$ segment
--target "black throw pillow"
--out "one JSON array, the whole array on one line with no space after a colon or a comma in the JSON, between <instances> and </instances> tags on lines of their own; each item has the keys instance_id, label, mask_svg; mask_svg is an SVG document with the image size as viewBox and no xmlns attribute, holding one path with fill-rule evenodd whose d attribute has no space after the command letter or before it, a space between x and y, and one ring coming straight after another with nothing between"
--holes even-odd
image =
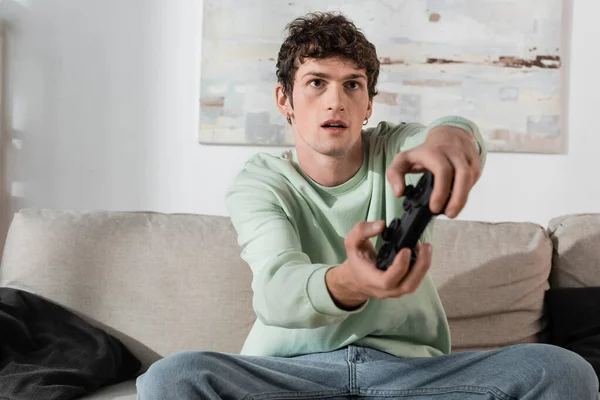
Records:
<instances>
[{"instance_id":1,"label":"black throw pillow","mask_svg":"<svg viewBox=\"0 0 600 400\"><path fill-rule=\"evenodd\" d=\"M548 319L549 337L550 343L570 350L580 355L591 364L600 380L600 287L583 287L579 288L552 288L546 291L545 298Z\"/></svg>"},{"instance_id":2,"label":"black throw pillow","mask_svg":"<svg viewBox=\"0 0 600 400\"><path fill-rule=\"evenodd\" d=\"M102 387L131 379L140 369L141 363L120 341L102 330L91 325L68 310L33 293L11 288L0 287L0 398L15 400L59 399L64 400L82 397Z\"/></svg>"}]
</instances>

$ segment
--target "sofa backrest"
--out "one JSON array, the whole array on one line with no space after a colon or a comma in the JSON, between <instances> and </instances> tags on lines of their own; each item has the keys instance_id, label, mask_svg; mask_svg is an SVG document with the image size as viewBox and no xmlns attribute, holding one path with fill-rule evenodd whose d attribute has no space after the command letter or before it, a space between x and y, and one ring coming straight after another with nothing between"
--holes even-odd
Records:
<instances>
[{"instance_id":1,"label":"sofa backrest","mask_svg":"<svg viewBox=\"0 0 600 400\"><path fill-rule=\"evenodd\" d=\"M207 350L238 352L255 318L252 308L251 272L241 258L236 234L228 217L185 214L165 214L149 212L86 212L39 210L23 210L14 216L8 235L0 273L0 285L23 289L43 296L70 309L123 341L143 363L144 368L159 358L182 350ZM533 223L496 223L439 219L435 222L434 251L431 272L449 319L454 351L490 348L517 343L539 341L539 335L544 329L543 296L549 285L554 243L558 246L553 258L566 270L583 271L580 265L600 256L597 244L600 237L600 216L582 218L570 228L570 218L562 219L555 229L550 231ZM585 234L576 234L582 223L590 225ZM578 273L582 280L598 281L598 273L591 278ZM582 257L570 262L573 251ZM558 275L557 281L566 281Z\"/></svg>"},{"instance_id":2,"label":"sofa backrest","mask_svg":"<svg viewBox=\"0 0 600 400\"><path fill-rule=\"evenodd\" d=\"M69 309L118 338L141 360L144 368L161 357L183 350L210 350L238 352L254 320L251 304L250 271L239 257L240 250L228 218L216 216L164 214L144 212L80 212L37 210L23 210L15 215L9 230L0 275L0 285L26 290L40 295Z\"/></svg>"},{"instance_id":3,"label":"sofa backrest","mask_svg":"<svg viewBox=\"0 0 600 400\"><path fill-rule=\"evenodd\" d=\"M553 268L550 279L551 286L563 288L600 286L600 214L589 213L585 214L576 214L560 216L550 220L548 229L553 243Z\"/></svg>"},{"instance_id":4,"label":"sofa backrest","mask_svg":"<svg viewBox=\"0 0 600 400\"><path fill-rule=\"evenodd\" d=\"M551 270L552 244L546 229L537 224L524 222L504 222L498 223L440 219L435 222L433 258L431 272L449 320L453 351L489 349L520 343L538 342L542 340L540 335L546 328L544 317L544 294L549 286L548 278Z\"/></svg>"}]
</instances>

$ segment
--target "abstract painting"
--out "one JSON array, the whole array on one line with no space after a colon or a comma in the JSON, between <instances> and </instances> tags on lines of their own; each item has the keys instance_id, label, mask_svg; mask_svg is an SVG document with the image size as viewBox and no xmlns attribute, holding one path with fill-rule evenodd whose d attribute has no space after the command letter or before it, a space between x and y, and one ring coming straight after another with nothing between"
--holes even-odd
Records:
<instances>
[{"instance_id":1,"label":"abstract painting","mask_svg":"<svg viewBox=\"0 0 600 400\"><path fill-rule=\"evenodd\" d=\"M268 146L293 146L292 131L275 105L275 66L286 23L311 11L338 11L349 17L376 46L381 68L370 126L381 120L429 123L441 116L451 114L460 115L477 122L490 152L562 153L565 142L561 114L561 56L562 0L335 0L325 3L320 0L204 0L200 104L199 143Z\"/></svg>"}]
</instances>

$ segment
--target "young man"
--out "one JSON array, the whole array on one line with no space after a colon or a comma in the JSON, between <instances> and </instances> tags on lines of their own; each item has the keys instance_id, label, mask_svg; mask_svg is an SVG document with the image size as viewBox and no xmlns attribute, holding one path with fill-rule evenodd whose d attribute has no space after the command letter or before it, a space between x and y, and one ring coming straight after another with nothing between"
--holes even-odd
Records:
<instances>
[{"instance_id":1,"label":"young man","mask_svg":"<svg viewBox=\"0 0 600 400\"><path fill-rule=\"evenodd\" d=\"M596 399L598 389L594 371L585 360L573 353L547 345L519 345L492 351L450 354L450 334L444 310L428 271L431 261L431 224L423 234L416 264L409 270L410 250L402 250L385 273L374 266L374 258L384 225L402 214L401 199L406 182L415 183L423 169L431 170L436 178L430 208L437 213L448 202L444 214L453 219L461 211L485 164L486 150L477 126L464 118L449 116L425 126L414 123L398 124L381 122L373 129L363 129L363 123L371 116L379 68L375 48L351 22L339 14L319 13L297 19L288 26L289 35L281 47L277 64L276 102L294 130L295 149L282 155L261 153L250 159L231 185L226 201L243 250L242 256L253 271L254 308L258 317L240 355L200 352L184 352L157 362L138 381L139 399L343 399L359 397L417 399L431 398L466 399Z\"/></svg>"}]
</instances>

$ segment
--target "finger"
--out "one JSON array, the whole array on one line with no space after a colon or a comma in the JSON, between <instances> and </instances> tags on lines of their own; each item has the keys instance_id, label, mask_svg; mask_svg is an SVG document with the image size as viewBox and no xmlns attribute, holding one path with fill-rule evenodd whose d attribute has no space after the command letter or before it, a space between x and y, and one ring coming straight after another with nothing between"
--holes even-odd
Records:
<instances>
[{"instance_id":1,"label":"finger","mask_svg":"<svg viewBox=\"0 0 600 400\"><path fill-rule=\"evenodd\" d=\"M352 248L360 248L368 239L381 233L385 227L385 222L382 220L378 220L373 222L368 222L364 221L358 222L348 234L345 239L345 243L347 251Z\"/></svg>"},{"instance_id":2,"label":"finger","mask_svg":"<svg viewBox=\"0 0 600 400\"><path fill-rule=\"evenodd\" d=\"M415 161L419 159L419 153L421 152L419 148L415 148L410 150L403 152L397 154L392 161L386 172L386 177L392 188L396 196L397 197L401 197L405 189L405 174L412 172L423 172L423 167L420 163Z\"/></svg>"},{"instance_id":3,"label":"finger","mask_svg":"<svg viewBox=\"0 0 600 400\"><path fill-rule=\"evenodd\" d=\"M444 212L449 218L455 218L465 206L468 198L469 193L474 183L473 180L474 177L472 167L469 166L467 160L459 155L450 160L452 161L454 168L454 179L451 197Z\"/></svg>"},{"instance_id":4,"label":"finger","mask_svg":"<svg viewBox=\"0 0 600 400\"><path fill-rule=\"evenodd\" d=\"M427 273L431 264L432 254L432 247L430 243L426 243L421 246L421 249L418 254L417 259L413 267L408 272L404 278L394 290L391 296L398 297L408 293L412 293L417 289Z\"/></svg>"},{"instance_id":5,"label":"finger","mask_svg":"<svg viewBox=\"0 0 600 400\"><path fill-rule=\"evenodd\" d=\"M406 156L406 152L403 152L396 155L388 168L386 172L386 177L393 190L395 195L397 198L401 197L404 192L405 188L405 172L409 167L408 160Z\"/></svg>"},{"instance_id":6,"label":"finger","mask_svg":"<svg viewBox=\"0 0 600 400\"><path fill-rule=\"evenodd\" d=\"M409 270L411 254L411 250L407 248L402 248L397 254L392 263L386 271L382 271L382 281L380 289L384 292L394 291L403 279Z\"/></svg>"},{"instance_id":7,"label":"finger","mask_svg":"<svg viewBox=\"0 0 600 400\"><path fill-rule=\"evenodd\" d=\"M479 177L481 173L481 160L479 152L479 146L476 140L472 135L468 135L466 140L467 142L465 145L467 149L471 148L471 151L466 151L465 153L470 166L477 172L477 179L474 180L475 183Z\"/></svg>"},{"instance_id":8,"label":"finger","mask_svg":"<svg viewBox=\"0 0 600 400\"><path fill-rule=\"evenodd\" d=\"M454 167L448 158L443 155L432 156L430 157L431 161L431 165L427 167L434 174L434 185L430 201L430 211L435 214L441 213L448 200L452 186L454 173Z\"/></svg>"},{"instance_id":9,"label":"finger","mask_svg":"<svg viewBox=\"0 0 600 400\"><path fill-rule=\"evenodd\" d=\"M394 159L385 173L397 197L401 196L404 192L405 188L405 174L420 172L426 169L432 172L434 176L434 186L430 202L430 208L432 212L436 214L441 213L449 198L453 182L454 168L451 161L443 154L429 151L419 147L398 154Z\"/></svg>"}]
</instances>

